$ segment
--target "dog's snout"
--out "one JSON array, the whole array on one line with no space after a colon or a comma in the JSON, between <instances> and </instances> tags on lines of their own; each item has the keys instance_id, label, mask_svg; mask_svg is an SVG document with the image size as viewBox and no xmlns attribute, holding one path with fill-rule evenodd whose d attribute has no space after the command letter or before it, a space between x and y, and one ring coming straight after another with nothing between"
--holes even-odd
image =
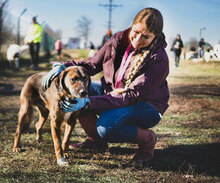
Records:
<instances>
[{"instance_id":1,"label":"dog's snout","mask_svg":"<svg viewBox=\"0 0 220 183\"><path fill-rule=\"evenodd\" d=\"M88 94L89 93L85 90L80 90L80 93L81 97L86 97Z\"/></svg>"}]
</instances>

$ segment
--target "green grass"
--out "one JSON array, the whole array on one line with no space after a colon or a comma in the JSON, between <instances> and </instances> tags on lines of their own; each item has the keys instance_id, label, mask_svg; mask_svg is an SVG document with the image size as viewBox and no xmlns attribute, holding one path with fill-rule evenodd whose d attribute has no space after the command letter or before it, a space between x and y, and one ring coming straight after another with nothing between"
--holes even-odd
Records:
<instances>
[{"instance_id":1,"label":"green grass","mask_svg":"<svg viewBox=\"0 0 220 183\"><path fill-rule=\"evenodd\" d=\"M174 68L172 63L170 64L171 68L171 72L169 76L169 80L171 83L171 84L175 83L176 84L185 84L183 83L198 85L203 84L207 84L212 85L210 84L219 85L220 83L219 79L220 67L220 61L218 62L210 62L192 63L194 62L187 60L186 62L185 60L180 63L180 67L178 68Z\"/></svg>"},{"instance_id":2,"label":"green grass","mask_svg":"<svg viewBox=\"0 0 220 183\"><path fill-rule=\"evenodd\" d=\"M69 161L71 165L67 167L61 167L57 166L50 129L49 120L45 125L43 129L43 142L39 143L35 142L35 132L34 125L37 120L37 113L35 112L33 122L29 130L23 134L21 140L23 147L23 152L19 153L13 153L12 149L15 131L17 124L17 116L19 108L19 96L20 90L26 78L35 72L28 69L28 65L24 65L19 71L12 71L6 68L0 75L0 173L0 182L35 182L72 182L89 183L95 182L108 183L112 182L117 183L135 183L144 182L155 183L202 182L220 182L220 167L218 162L220 151L220 115L219 111L220 101L220 63L193 63L190 61L182 61L180 67L176 69L171 66L171 72L168 79L170 87L171 95L169 103L170 106L164 115L160 123L153 129L157 135L158 139L155 149L155 157L151 162L143 164L131 164L130 160L137 147L136 145L127 143L118 144L114 143L109 144L109 151L101 153L95 153L83 151L69 151L70 156ZM71 136L71 142L81 142L87 137L78 122ZM50 68L49 60L42 62L40 66L46 70Z\"/></svg>"},{"instance_id":3,"label":"green grass","mask_svg":"<svg viewBox=\"0 0 220 183\"><path fill-rule=\"evenodd\" d=\"M80 58L84 58L84 59L88 57L89 52L88 48L87 50L81 49L77 51L79 52L78 53Z\"/></svg>"}]
</instances>

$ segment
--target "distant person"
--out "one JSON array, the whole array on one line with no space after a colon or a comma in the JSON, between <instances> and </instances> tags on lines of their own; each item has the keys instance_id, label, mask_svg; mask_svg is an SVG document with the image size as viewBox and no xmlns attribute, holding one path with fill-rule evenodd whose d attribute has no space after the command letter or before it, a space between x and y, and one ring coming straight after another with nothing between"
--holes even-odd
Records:
<instances>
[{"instance_id":1,"label":"distant person","mask_svg":"<svg viewBox=\"0 0 220 183\"><path fill-rule=\"evenodd\" d=\"M90 49L93 49L94 51L95 47L92 41L90 41Z\"/></svg>"},{"instance_id":2,"label":"distant person","mask_svg":"<svg viewBox=\"0 0 220 183\"><path fill-rule=\"evenodd\" d=\"M172 51L174 52L175 56L175 61L174 59L175 65L177 68L179 65L180 57L183 46L183 42L182 42L180 34L177 34L176 38L173 43L172 46Z\"/></svg>"},{"instance_id":3,"label":"distant person","mask_svg":"<svg viewBox=\"0 0 220 183\"><path fill-rule=\"evenodd\" d=\"M106 34L104 36L102 42L102 46L111 38L112 34L111 30L109 29L108 29Z\"/></svg>"},{"instance_id":4,"label":"distant person","mask_svg":"<svg viewBox=\"0 0 220 183\"><path fill-rule=\"evenodd\" d=\"M93 57L95 54L95 47L92 41L90 41L90 47L88 48L90 48L88 57Z\"/></svg>"},{"instance_id":5,"label":"distant person","mask_svg":"<svg viewBox=\"0 0 220 183\"><path fill-rule=\"evenodd\" d=\"M33 17L32 20L32 24L29 28L25 37L24 42L29 45L29 47L31 58L32 63L31 68L35 70L37 70L40 68L38 67L39 61L39 54L41 41L42 37L43 29L37 22L37 21L36 17Z\"/></svg>"},{"instance_id":6,"label":"distant person","mask_svg":"<svg viewBox=\"0 0 220 183\"><path fill-rule=\"evenodd\" d=\"M204 38L201 38L200 42L199 40L198 54L199 58L203 58L204 54L204 49L205 43Z\"/></svg>"},{"instance_id":7,"label":"distant person","mask_svg":"<svg viewBox=\"0 0 220 183\"><path fill-rule=\"evenodd\" d=\"M61 56L63 45L60 39L59 40L58 38L54 44L56 52L57 50L57 55L58 59L61 59Z\"/></svg>"},{"instance_id":8,"label":"distant person","mask_svg":"<svg viewBox=\"0 0 220 183\"><path fill-rule=\"evenodd\" d=\"M138 144L139 148L134 155L132 160L137 162L148 161L153 158L156 136L154 132L150 129L159 123L162 116L168 107L169 93L167 82L167 78L169 71L169 60L165 49L167 45L163 31L163 18L161 14L157 9L151 8L145 8L138 13L134 19L132 26L113 35L104 45L94 57L85 60L77 61L71 60L63 64L55 65L53 68L43 79L42 85L44 90L48 88L55 77L57 77L66 68L70 66L81 66L85 68L91 76L103 71L103 76L100 82L92 81L90 91L87 98L75 98L72 102L62 98L60 105L60 110L67 112L82 110L78 119L88 136L84 142L77 144L70 144L70 148L93 149L105 149L109 145L106 143L131 143Z\"/></svg>"}]
</instances>

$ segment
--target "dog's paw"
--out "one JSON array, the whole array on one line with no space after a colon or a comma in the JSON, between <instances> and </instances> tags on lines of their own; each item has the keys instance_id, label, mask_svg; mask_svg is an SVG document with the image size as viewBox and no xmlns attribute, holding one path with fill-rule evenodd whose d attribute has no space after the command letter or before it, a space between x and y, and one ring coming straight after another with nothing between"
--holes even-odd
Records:
<instances>
[{"instance_id":1,"label":"dog's paw","mask_svg":"<svg viewBox=\"0 0 220 183\"><path fill-rule=\"evenodd\" d=\"M68 166L69 164L65 158L63 157L60 158L62 159L57 159L57 164L60 166Z\"/></svg>"},{"instance_id":2,"label":"dog's paw","mask_svg":"<svg viewBox=\"0 0 220 183\"><path fill-rule=\"evenodd\" d=\"M18 153L22 152L21 151L21 148L19 147L13 147L13 152Z\"/></svg>"},{"instance_id":3,"label":"dog's paw","mask_svg":"<svg viewBox=\"0 0 220 183\"><path fill-rule=\"evenodd\" d=\"M41 143L42 142L42 138L36 137L36 141L39 143Z\"/></svg>"},{"instance_id":4,"label":"dog's paw","mask_svg":"<svg viewBox=\"0 0 220 183\"><path fill-rule=\"evenodd\" d=\"M69 157L68 153L62 153L64 154L64 158L66 159L70 158Z\"/></svg>"}]
</instances>

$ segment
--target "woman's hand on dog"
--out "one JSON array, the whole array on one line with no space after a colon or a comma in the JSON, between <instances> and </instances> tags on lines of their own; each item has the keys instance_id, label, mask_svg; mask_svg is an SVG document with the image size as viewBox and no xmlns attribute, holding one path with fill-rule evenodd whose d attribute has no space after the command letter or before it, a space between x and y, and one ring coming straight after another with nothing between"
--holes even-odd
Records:
<instances>
[{"instance_id":1,"label":"woman's hand on dog","mask_svg":"<svg viewBox=\"0 0 220 183\"><path fill-rule=\"evenodd\" d=\"M43 79L42 82L42 87L44 91L48 90L46 89L49 88L52 81L64 70L65 70L66 66L62 64L54 64L52 70L48 73L46 75Z\"/></svg>"},{"instance_id":2,"label":"woman's hand on dog","mask_svg":"<svg viewBox=\"0 0 220 183\"><path fill-rule=\"evenodd\" d=\"M74 98L76 99L72 99L67 101L66 99L62 99L59 103L61 109L65 112L74 112L79 110L83 108L85 108L89 105L90 101L90 99L88 98Z\"/></svg>"}]
</instances>

